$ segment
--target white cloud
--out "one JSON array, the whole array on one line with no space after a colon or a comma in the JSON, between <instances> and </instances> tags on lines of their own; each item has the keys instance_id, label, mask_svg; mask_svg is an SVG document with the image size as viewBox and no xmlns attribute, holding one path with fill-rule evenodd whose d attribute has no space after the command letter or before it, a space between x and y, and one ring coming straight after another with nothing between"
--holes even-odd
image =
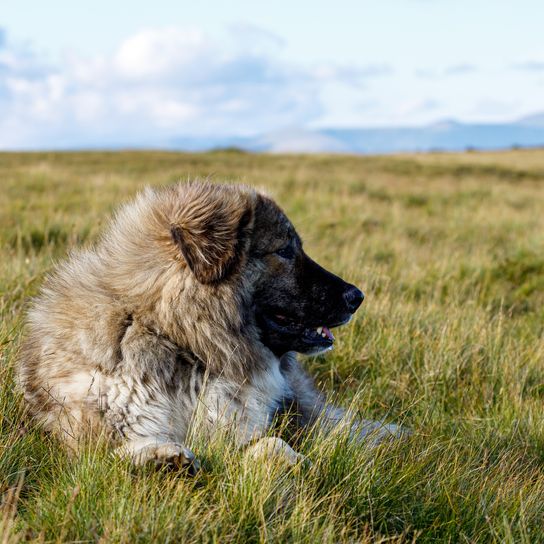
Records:
<instances>
[{"instance_id":1,"label":"white cloud","mask_svg":"<svg viewBox=\"0 0 544 544\"><path fill-rule=\"evenodd\" d=\"M183 74L194 71L200 62L206 61L215 53L203 34L196 30L186 30L182 31L173 27L160 29L148 29L130 37L121 44L113 59L113 66L120 76L130 80L169 79L175 74Z\"/></svg>"},{"instance_id":2,"label":"white cloud","mask_svg":"<svg viewBox=\"0 0 544 544\"><path fill-rule=\"evenodd\" d=\"M532 60L528 61L515 63L511 66L517 70L532 72L544 72L544 60Z\"/></svg>"},{"instance_id":3,"label":"white cloud","mask_svg":"<svg viewBox=\"0 0 544 544\"><path fill-rule=\"evenodd\" d=\"M414 73L416 77L424 79L444 79L444 76L451 76L468 75L473 74L478 71L478 67L470 63L464 62L456 64L439 68L438 70L436 67L430 68L417 68Z\"/></svg>"},{"instance_id":4,"label":"white cloud","mask_svg":"<svg viewBox=\"0 0 544 544\"><path fill-rule=\"evenodd\" d=\"M447 75L461 75L470 74L476 72L478 68L470 63L461 63L446 67L444 73Z\"/></svg>"},{"instance_id":5,"label":"white cloud","mask_svg":"<svg viewBox=\"0 0 544 544\"><path fill-rule=\"evenodd\" d=\"M252 135L281 129L286 126L304 126L318 118L323 112L320 94L322 87L329 84L361 87L368 78L387 73L387 66L373 65L366 67L339 66L329 63L305 67L281 60L282 41L271 33L249 25L236 25L218 40L198 30L173 27L145 29L127 38L108 56L85 57L72 53L68 54L56 65L49 65L43 56L25 47L11 43L0 32L0 149L126 145L167 145L178 137L196 136L201 138Z\"/></svg>"}]
</instances>

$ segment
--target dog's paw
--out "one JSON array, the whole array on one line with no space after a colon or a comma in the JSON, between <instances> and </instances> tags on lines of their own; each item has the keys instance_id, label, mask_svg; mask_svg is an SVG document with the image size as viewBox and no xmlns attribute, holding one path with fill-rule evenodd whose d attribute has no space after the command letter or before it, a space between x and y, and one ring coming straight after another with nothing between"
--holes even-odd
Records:
<instances>
[{"instance_id":1,"label":"dog's paw","mask_svg":"<svg viewBox=\"0 0 544 544\"><path fill-rule=\"evenodd\" d=\"M195 475L200 468L200 463L191 450L181 444L173 442L165 442L156 444L148 445L131 454L133 462L137 465L142 465L151 464L159 468L165 467L175 470L184 470L191 475Z\"/></svg>"},{"instance_id":2,"label":"dog's paw","mask_svg":"<svg viewBox=\"0 0 544 544\"><path fill-rule=\"evenodd\" d=\"M412 431L405 427L393 424L387 424L377 421L370 422L366 421L357 424L352 427L352 437L361 443L370 446L376 446L385 442L407 438L412 435Z\"/></svg>"},{"instance_id":3,"label":"dog's paw","mask_svg":"<svg viewBox=\"0 0 544 544\"><path fill-rule=\"evenodd\" d=\"M309 460L303 455L297 452L283 440L277 437L268 437L260 439L246 448L245 459L251 459L255 461L260 460L270 460L291 466L300 464L306 466L310 464Z\"/></svg>"},{"instance_id":4,"label":"dog's paw","mask_svg":"<svg viewBox=\"0 0 544 544\"><path fill-rule=\"evenodd\" d=\"M191 450L181 444L175 443L168 443L159 445L155 448L153 461L154 461L156 465L170 467L174 469L183 469L188 471L188 473L194 475L200 468L200 463Z\"/></svg>"}]
</instances>

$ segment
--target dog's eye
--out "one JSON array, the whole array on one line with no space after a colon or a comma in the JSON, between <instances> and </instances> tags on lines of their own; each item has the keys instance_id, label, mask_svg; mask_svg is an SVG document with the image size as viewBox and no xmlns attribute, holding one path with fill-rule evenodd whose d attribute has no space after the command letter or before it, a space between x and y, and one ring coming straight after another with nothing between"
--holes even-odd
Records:
<instances>
[{"instance_id":1,"label":"dog's eye","mask_svg":"<svg viewBox=\"0 0 544 544\"><path fill-rule=\"evenodd\" d=\"M294 258L295 254L294 244L291 241L289 244L278 250L275 253L282 258L290 260Z\"/></svg>"}]
</instances>

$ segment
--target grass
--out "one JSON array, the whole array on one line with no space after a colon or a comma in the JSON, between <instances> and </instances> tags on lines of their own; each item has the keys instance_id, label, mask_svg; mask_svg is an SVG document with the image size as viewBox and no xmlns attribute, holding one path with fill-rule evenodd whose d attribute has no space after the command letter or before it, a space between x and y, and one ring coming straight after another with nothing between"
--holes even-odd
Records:
<instances>
[{"instance_id":1,"label":"grass","mask_svg":"<svg viewBox=\"0 0 544 544\"><path fill-rule=\"evenodd\" d=\"M0 154L0 384L0 532L5 542L169 542L544 542L544 151L413 155L385 157L267 156L230 151L201 154L181 154L160 152ZM362 287L368 296L356 319L337 334L337 346L332 354L304 361L320 385L366 416L404 423L416 431L410 440L383 446L372 452L346 443L345 437L310 436L301 447L313 466L290 469L247 461L226 442L205 445L196 438L191 445L203 461L204 469L194 480L178 474L134 469L112 456L101 444L90 446L79 459L68 459L56 441L29 422L13 382L13 366L22 335L25 306L48 270L71 249L95 239L113 208L147 184L164 184L189 177L211 175L213 179L243 182L265 188L282 204L304 238L307 251L324 265Z\"/></svg>"}]
</instances>

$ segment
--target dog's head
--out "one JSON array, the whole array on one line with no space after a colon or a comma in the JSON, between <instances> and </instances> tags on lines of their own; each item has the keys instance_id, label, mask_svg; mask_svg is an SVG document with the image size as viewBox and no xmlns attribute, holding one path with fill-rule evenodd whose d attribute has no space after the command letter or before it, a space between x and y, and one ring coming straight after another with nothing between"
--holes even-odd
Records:
<instances>
[{"instance_id":1,"label":"dog's head","mask_svg":"<svg viewBox=\"0 0 544 544\"><path fill-rule=\"evenodd\" d=\"M309 354L314 354L331 348L335 338L329 329L347 323L363 301L364 295L359 289L324 269L316 263L304 252L301 240L293 226L281 209L268 197L240 187L199 184L192 187L194 196L187 199L183 210L179 211L178 218L172 225L171 234L186 263L198 282L208 286L220 286L226 283L236 283L243 287L248 306L247 315L258 328L262 343L277 355L292 351Z\"/></svg>"}]
</instances>

